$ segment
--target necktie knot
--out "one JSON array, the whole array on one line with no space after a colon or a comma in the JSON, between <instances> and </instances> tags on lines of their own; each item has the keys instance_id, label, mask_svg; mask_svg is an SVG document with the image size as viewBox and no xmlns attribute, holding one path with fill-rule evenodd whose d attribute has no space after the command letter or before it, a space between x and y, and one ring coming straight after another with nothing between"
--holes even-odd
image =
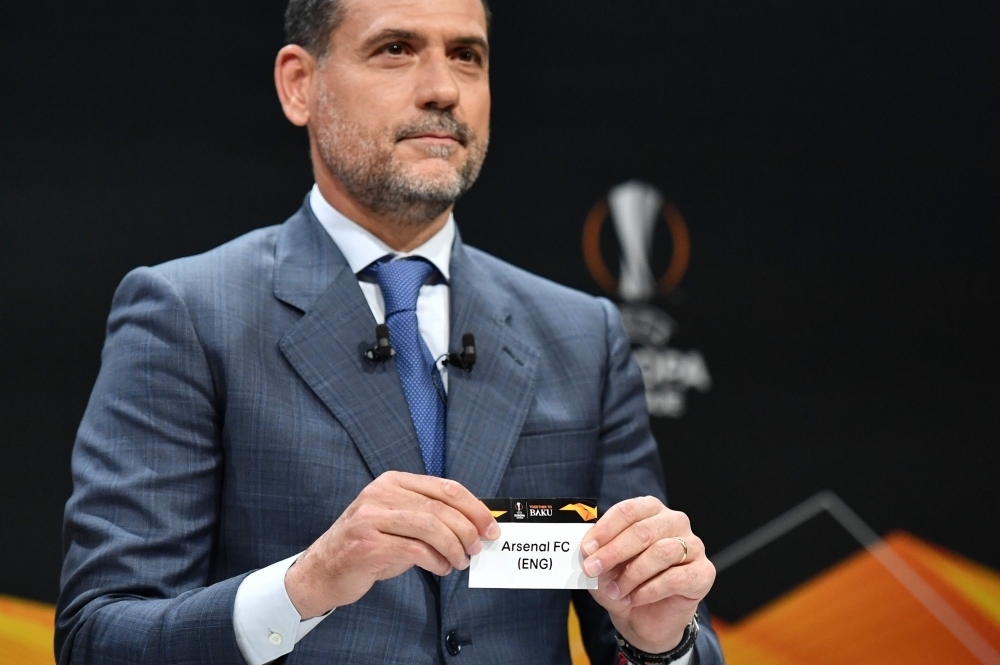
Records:
<instances>
[{"instance_id":1,"label":"necktie knot","mask_svg":"<svg viewBox=\"0 0 1000 665\"><path fill-rule=\"evenodd\" d=\"M407 311L415 311L420 289L435 269L433 265L425 260L416 258L375 263L365 270L376 278L380 286L385 304L387 318L396 313Z\"/></svg>"}]
</instances>

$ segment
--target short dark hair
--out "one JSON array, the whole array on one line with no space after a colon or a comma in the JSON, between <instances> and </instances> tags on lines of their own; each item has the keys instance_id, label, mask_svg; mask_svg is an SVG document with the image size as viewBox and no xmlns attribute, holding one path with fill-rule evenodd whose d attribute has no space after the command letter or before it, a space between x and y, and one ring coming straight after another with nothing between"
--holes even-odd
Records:
<instances>
[{"instance_id":1,"label":"short dark hair","mask_svg":"<svg viewBox=\"0 0 1000 665\"><path fill-rule=\"evenodd\" d=\"M286 44L297 44L317 58L321 58L326 54L332 34L344 19L344 9L342 0L289 0L285 15L285 28ZM491 12L487 0L481 0L486 14L488 29L491 21Z\"/></svg>"}]
</instances>

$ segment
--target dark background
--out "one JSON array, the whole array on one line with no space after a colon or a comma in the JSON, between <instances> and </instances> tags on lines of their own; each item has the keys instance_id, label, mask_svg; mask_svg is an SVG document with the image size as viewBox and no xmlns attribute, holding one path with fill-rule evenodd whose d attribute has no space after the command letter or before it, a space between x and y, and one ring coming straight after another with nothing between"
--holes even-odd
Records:
<instances>
[{"instance_id":1,"label":"dark background","mask_svg":"<svg viewBox=\"0 0 1000 665\"><path fill-rule=\"evenodd\" d=\"M819 490L832 488L881 534L899 527L996 568L1000 566L998 370L998 202L997 61L992 50L999 6L916 2L714 3L494 1L493 65L494 129L492 148L480 181L456 211L466 241L554 280L597 294L579 251L581 226L589 208L615 184L637 176L659 187L682 211L691 230L694 255L680 294L660 304L681 324L673 345L702 351L715 383L709 393L692 395L684 419L656 421L672 504L690 513L711 554ZM53 602L58 590L61 508L70 491L69 453L96 371L111 294L127 270L210 248L250 229L279 222L296 210L311 184L305 134L284 120L272 89L272 62L282 42L282 1L55 2L0 2L0 505L0 592ZM857 549L829 518L821 517L721 575L711 598L722 617L734 619Z\"/></svg>"}]
</instances>

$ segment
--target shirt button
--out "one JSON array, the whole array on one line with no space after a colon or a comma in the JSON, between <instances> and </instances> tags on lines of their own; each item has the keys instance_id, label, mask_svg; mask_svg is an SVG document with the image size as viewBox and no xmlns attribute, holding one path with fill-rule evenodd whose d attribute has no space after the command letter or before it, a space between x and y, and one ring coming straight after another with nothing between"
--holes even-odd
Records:
<instances>
[{"instance_id":1,"label":"shirt button","mask_svg":"<svg viewBox=\"0 0 1000 665\"><path fill-rule=\"evenodd\" d=\"M276 632L272 632L270 635L269 640L271 644L277 646L281 645L282 641L282 636Z\"/></svg>"}]
</instances>

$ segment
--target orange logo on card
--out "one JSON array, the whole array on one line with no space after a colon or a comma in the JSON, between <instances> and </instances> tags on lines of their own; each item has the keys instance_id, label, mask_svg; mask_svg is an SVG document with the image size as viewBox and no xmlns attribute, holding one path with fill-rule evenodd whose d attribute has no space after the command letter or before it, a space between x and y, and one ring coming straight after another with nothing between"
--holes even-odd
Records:
<instances>
[{"instance_id":1,"label":"orange logo on card","mask_svg":"<svg viewBox=\"0 0 1000 665\"><path fill-rule=\"evenodd\" d=\"M591 507L581 503L576 503L574 504L569 504L561 508L562 511L574 511L578 513L584 521L591 521L597 518L597 507Z\"/></svg>"}]
</instances>

